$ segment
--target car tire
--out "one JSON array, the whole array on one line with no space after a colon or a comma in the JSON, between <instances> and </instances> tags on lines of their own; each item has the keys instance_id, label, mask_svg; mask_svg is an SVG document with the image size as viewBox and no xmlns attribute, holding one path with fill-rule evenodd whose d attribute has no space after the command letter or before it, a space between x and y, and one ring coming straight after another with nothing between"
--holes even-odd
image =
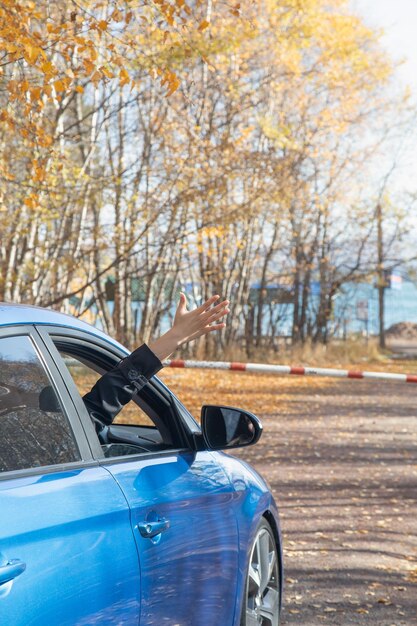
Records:
<instances>
[{"instance_id":1,"label":"car tire","mask_svg":"<svg viewBox=\"0 0 417 626\"><path fill-rule=\"evenodd\" d=\"M280 609L280 580L279 555L274 534L270 524L263 517L256 530L250 553L249 562L246 577L241 618L241 626L278 626Z\"/></svg>"}]
</instances>

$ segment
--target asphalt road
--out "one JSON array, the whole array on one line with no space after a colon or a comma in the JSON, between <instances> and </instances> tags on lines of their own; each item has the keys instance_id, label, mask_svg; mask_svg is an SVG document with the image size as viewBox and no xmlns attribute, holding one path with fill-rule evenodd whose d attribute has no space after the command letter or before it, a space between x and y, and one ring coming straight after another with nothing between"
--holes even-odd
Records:
<instances>
[{"instance_id":1,"label":"asphalt road","mask_svg":"<svg viewBox=\"0 0 417 626\"><path fill-rule=\"evenodd\" d=\"M318 390L305 383L293 386L285 398L276 397L276 412L261 415L266 432L258 446L239 451L239 455L253 464L267 479L280 506L285 552L285 602L282 625L317 626L324 624L374 626L417 626L417 385L330 380Z\"/></svg>"}]
</instances>

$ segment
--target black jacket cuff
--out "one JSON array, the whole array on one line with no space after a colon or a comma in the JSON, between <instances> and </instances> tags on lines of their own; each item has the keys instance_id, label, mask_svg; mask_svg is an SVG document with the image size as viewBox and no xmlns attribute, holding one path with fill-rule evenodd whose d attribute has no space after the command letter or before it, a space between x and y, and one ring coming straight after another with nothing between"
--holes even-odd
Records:
<instances>
[{"instance_id":1,"label":"black jacket cuff","mask_svg":"<svg viewBox=\"0 0 417 626\"><path fill-rule=\"evenodd\" d=\"M162 369L163 365L159 359L145 343L120 362L116 367L121 370L121 372L128 382L140 381L142 376L148 380L161 369Z\"/></svg>"}]
</instances>

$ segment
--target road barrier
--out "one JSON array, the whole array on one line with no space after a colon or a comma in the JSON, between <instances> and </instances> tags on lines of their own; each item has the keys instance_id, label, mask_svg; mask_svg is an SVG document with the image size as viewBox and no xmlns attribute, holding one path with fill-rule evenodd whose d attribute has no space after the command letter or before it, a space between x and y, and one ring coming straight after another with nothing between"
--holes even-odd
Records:
<instances>
[{"instance_id":1,"label":"road barrier","mask_svg":"<svg viewBox=\"0 0 417 626\"><path fill-rule=\"evenodd\" d=\"M324 368L304 367L295 367L291 366L253 363L227 362L205 361L178 360L164 360L164 366L179 368L188 368L211 369L242 371L270 373L303 376L334 377L338 378L388 380L398 382L417 383L417 375L382 372L373 372L353 370L344 370Z\"/></svg>"}]
</instances>

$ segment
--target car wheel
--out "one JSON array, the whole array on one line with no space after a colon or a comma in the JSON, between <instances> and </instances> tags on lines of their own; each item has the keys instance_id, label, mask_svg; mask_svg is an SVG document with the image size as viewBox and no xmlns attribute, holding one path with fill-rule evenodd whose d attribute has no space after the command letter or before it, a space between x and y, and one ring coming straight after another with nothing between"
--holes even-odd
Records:
<instances>
[{"instance_id":1,"label":"car wheel","mask_svg":"<svg viewBox=\"0 0 417 626\"><path fill-rule=\"evenodd\" d=\"M242 610L241 626L278 626L279 622L280 602L280 588L278 554L277 548L272 528L266 520L262 519L258 526L251 549Z\"/></svg>"}]
</instances>

